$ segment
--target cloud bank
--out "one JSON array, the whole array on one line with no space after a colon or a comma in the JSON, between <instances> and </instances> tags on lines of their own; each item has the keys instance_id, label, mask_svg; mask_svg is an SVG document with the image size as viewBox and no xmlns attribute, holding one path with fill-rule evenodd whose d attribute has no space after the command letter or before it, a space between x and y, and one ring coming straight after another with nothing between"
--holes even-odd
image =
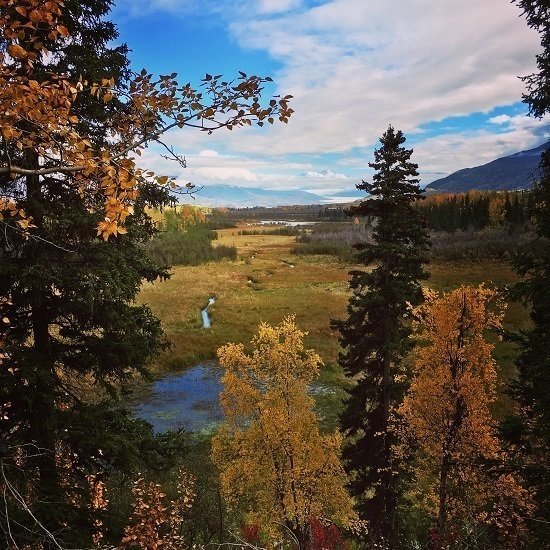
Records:
<instances>
[{"instance_id":1,"label":"cloud bank","mask_svg":"<svg viewBox=\"0 0 550 550\"><path fill-rule=\"evenodd\" d=\"M280 124L267 129L246 129L207 137L182 131L172 136L183 152L190 151L188 178L239 184L311 189L329 185L343 190L370 172L367 166L378 138L390 123L414 139L415 161L419 163L424 183L461 168L487 162L499 156L542 144L550 121L529 119L516 111L525 86L518 77L535 71L535 55L540 49L539 36L528 28L517 7L503 0L444 0L395 0L391 2L356 0L307 1L303 0L218 0L208 3L212 16L220 19L242 49L263 52L279 67L273 76L281 93L292 94L295 112L288 126ZM148 9L176 13L190 10L196 4L191 0L156 0L147 3ZM452 117L467 117L473 113L483 113L482 121L470 127L446 128L446 121ZM497 107L507 112L491 114ZM432 130L426 134L426 124L432 124ZM149 159L158 168L159 160ZM208 149L217 155L204 154Z\"/></svg>"}]
</instances>

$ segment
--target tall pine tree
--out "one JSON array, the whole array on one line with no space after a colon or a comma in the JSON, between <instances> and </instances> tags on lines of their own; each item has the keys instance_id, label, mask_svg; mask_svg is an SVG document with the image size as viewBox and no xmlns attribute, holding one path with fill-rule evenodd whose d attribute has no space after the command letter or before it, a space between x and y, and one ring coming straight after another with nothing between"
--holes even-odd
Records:
<instances>
[{"instance_id":1,"label":"tall pine tree","mask_svg":"<svg viewBox=\"0 0 550 550\"><path fill-rule=\"evenodd\" d=\"M208 131L279 120L286 123L292 112L287 95L262 107L259 102L264 84L272 79L244 75L228 82L206 74L202 91L178 84L174 75L127 74L126 47L110 47L117 35L115 26L104 19L111 7L111 0L12 0L0 3L0 119L0 310L0 491L6 498L0 526L9 547L90 546L96 518L93 513L94 485L114 470L124 471L144 454L153 439L151 431L112 404L119 384L135 374L147 370L147 361L166 345L159 322L147 307L136 305L135 299L143 280L151 281L167 275L144 254L142 244L156 231L145 207L166 205L171 178L139 169L133 157L171 128L198 127ZM184 159L169 149L171 158L184 165Z\"/></svg>"},{"instance_id":2,"label":"tall pine tree","mask_svg":"<svg viewBox=\"0 0 550 550\"><path fill-rule=\"evenodd\" d=\"M4 174L0 182L1 196L16 197L37 226L29 238L5 223L0 240L0 295L9 297L10 304L3 313L9 318L11 328L4 352L9 356L14 370L0 370L1 437L9 448L2 458L3 473L33 513L32 517L17 501L0 520L1 531L9 534L8 545L40 542L46 548L57 546L46 530L61 543L77 547L90 545L94 524L87 476L104 476L114 469L126 470L152 440L150 428L132 419L106 395L119 382L138 370L144 372L148 360L166 344L159 323L147 307L132 304L143 280L152 281L167 274L148 259L140 245L152 235L155 227L144 209L146 205L159 206L168 202L166 191L144 186L132 216L127 219L127 234L110 243L96 237L96 226L102 218L102 199L93 204L84 202L67 175L30 176L13 179ZM65 72L76 82L80 76L93 82L110 77L121 87L129 76L126 46L110 46L118 35L115 25L104 19L111 7L110 0L67 0L60 21L72 35L67 41L49 40L47 26L36 30L51 54L36 61L31 77L40 83ZM124 106L116 100L106 105L99 99L83 93L74 108L81 127L97 147L107 139L103 123ZM9 156L29 169L37 164L38 153L30 148L19 151L14 147ZM98 386L96 401L89 400L89 384ZM16 6L5 6L17 18Z\"/></svg>"},{"instance_id":3,"label":"tall pine tree","mask_svg":"<svg viewBox=\"0 0 550 550\"><path fill-rule=\"evenodd\" d=\"M522 299L530 306L533 329L518 334L519 354L517 361L518 375L510 390L522 408L520 416L507 420L508 437L513 437L522 451L520 467L530 489L534 495L538 506L537 517L531 523L534 533L544 545L550 538L550 529L547 520L550 514L550 348L550 149L542 154L538 175L530 197L528 213L538 235L530 247L515 258L515 267L522 280L513 290L513 297ZM550 112L550 5L547 0L522 0L516 2L523 11L529 25L541 34L542 51L537 57L538 72L524 78L529 91L523 96L532 116L539 118Z\"/></svg>"},{"instance_id":4,"label":"tall pine tree","mask_svg":"<svg viewBox=\"0 0 550 550\"><path fill-rule=\"evenodd\" d=\"M375 219L372 243L358 244L357 259L369 269L351 271L350 287L353 293L348 306L348 319L332 323L341 332L340 341L343 351L339 360L347 376L354 380L341 417L341 426L346 438L343 456L346 468L351 477L351 488L361 517L369 521L372 539L393 546L396 533L396 514L398 487L392 448L395 438L390 427L391 415L402 399L405 387L402 377L404 370L404 359L410 349L410 328L406 320L409 304L419 304L422 298L420 280L427 278L423 266L427 260L428 238L424 218L412 204L421 198L416 164L411 161L412 150L403 147L405 140L403 133L390 126L380 140L381 146L374 154L376 160L368 165L376 171L372 183L364 182L356 187L369 193L371 197L350 210L351 215Z\"/></svg>"}]
</instances>

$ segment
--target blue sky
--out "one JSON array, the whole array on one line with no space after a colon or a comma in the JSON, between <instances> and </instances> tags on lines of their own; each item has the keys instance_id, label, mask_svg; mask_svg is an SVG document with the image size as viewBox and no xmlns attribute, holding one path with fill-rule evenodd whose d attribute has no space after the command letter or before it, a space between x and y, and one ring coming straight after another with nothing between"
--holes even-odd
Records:
<instances>
[{"instance_id":1,"label":"blue sky","mask_svg":"<svg viewBox=\"0 0 550 550\"><path fill-rule=\"evenodd\" d=\"M121 40L129 44L133 68L159 73L177 72L181 81L198 83L205 73L235 75L238 70L275 78L271 93L292 94L295 113L288 125L217 132L210 136L187 129L173 131L166 139L188 158L188 167L185 171L163 160L154 149L142 157L147 167L199 185L228 184L269 189L302 189L324 194L351 188L362 179L369 179L373 148L389 123L404 131L419 166L423 184L465 167L481 164L503 155L537 146L549 138L550 118L540 121L528 118L521 97L525 87L518 77L535 71L535 54L540 50L539 37L526 24L517 7L506 0L117 0L112 19L118 24Z\"/></svg>"}]
</instances>

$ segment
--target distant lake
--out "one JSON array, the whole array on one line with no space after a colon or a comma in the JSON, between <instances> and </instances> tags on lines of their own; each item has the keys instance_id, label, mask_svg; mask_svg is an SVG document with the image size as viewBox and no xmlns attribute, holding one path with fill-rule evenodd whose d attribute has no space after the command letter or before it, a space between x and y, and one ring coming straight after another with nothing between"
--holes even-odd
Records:
<instances>
[{"instance_id":1,"label":"distant lake","mask_svg":"<svg viewBox=\"0 0 550 550\"><path fill-rule=\"evenodd\" d=\"M299 226L304 226L313 225L319 223L315 221L301 221L279 220L261 220L258 224L265 225L282 225L294 227Z\"/></svg>"}]
</instances>

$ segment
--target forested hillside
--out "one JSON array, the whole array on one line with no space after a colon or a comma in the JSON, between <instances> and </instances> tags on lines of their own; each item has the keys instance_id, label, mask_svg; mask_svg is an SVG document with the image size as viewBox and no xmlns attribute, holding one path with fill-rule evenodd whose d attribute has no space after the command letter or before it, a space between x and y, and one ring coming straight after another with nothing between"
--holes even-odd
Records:
<instances>
[{"instance_id":1,"label":"forested hillside","mask_svg":"<svg viewBox=\"0 0 550 550\"><path fill-rule=\"evenodd\" d=\"M434 181L427 186L426 191L433 192L461 193L474 190L483 191L511 191L530 188L537 175L542 153L548 149L550 143L544 143L536 148L512 154L495 160L481 166L463 169L443 178Z\"/></svg>"}]
</instances>

